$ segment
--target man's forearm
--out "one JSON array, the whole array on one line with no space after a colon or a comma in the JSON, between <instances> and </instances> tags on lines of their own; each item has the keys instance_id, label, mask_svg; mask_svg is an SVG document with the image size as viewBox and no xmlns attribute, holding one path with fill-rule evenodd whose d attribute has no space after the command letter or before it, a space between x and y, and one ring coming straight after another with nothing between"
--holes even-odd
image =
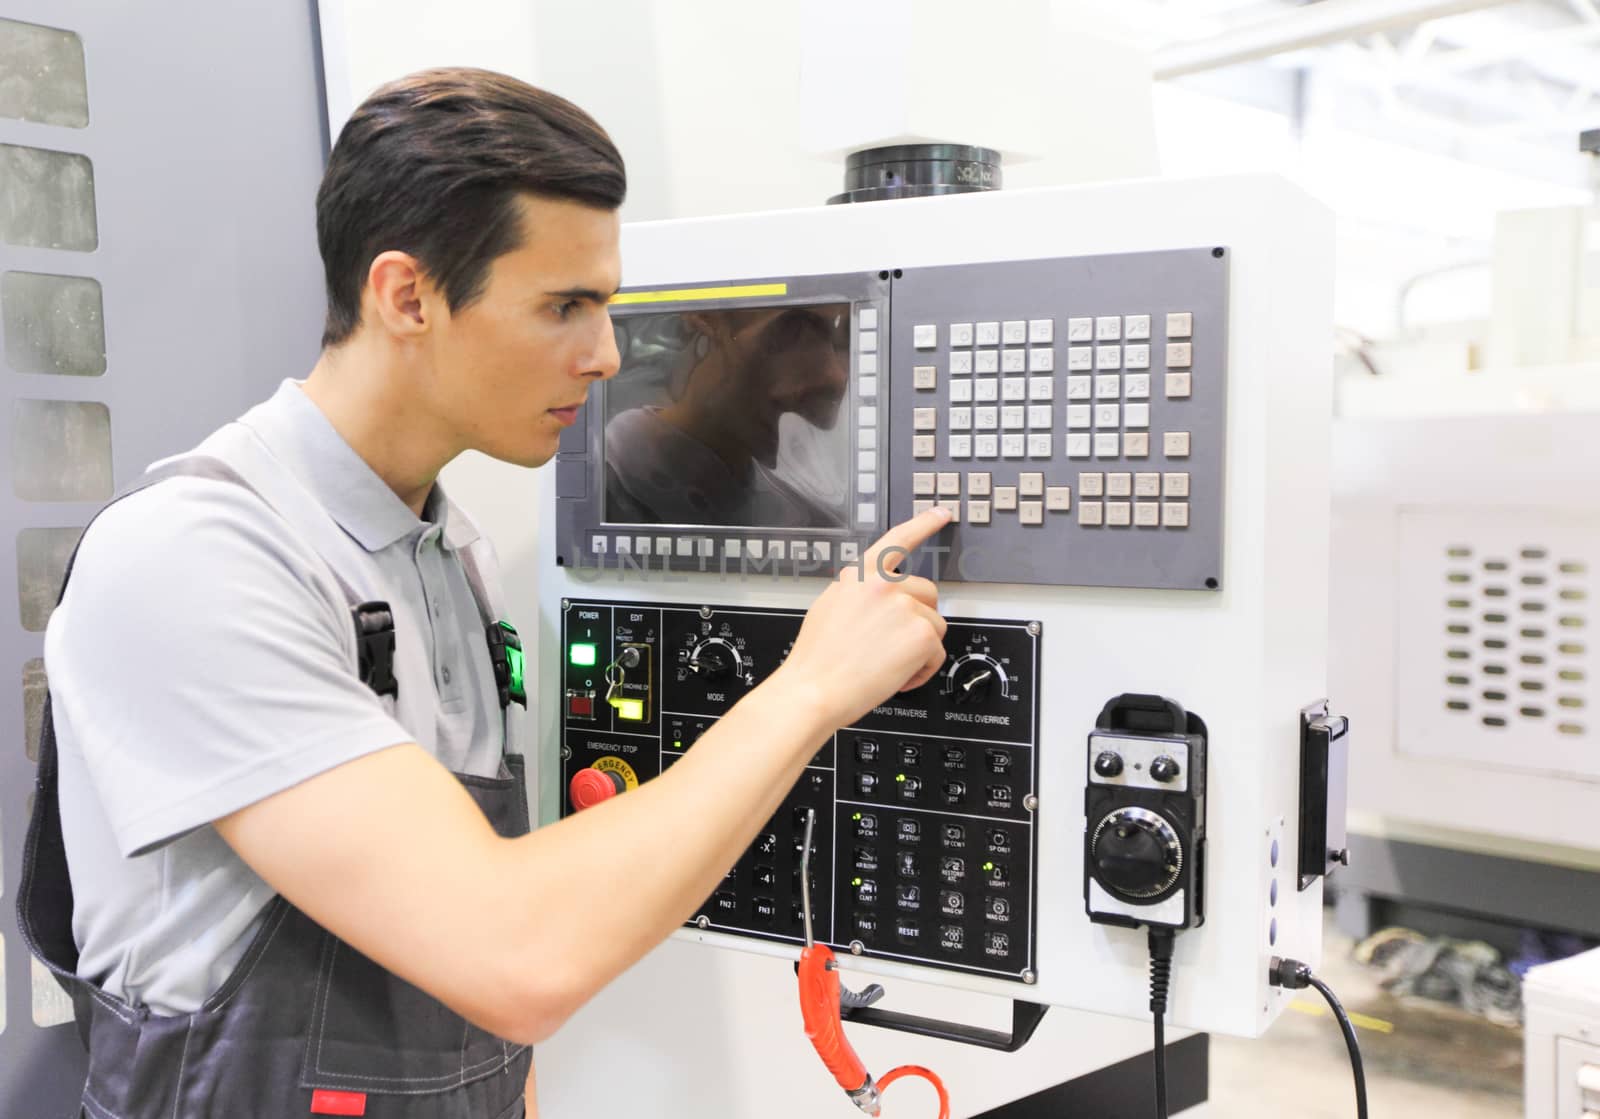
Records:
<instances>
[{"instance_id":1,"label":"man's forearm","mask_svg":"<svg viewBox=\"0 0 1600 1119\"><path fill-rule=\"evenodd\" d=\"M708 731L679 762L643 786L508 844L509 881L521 883L516 913L523 924L512 941L530 946L529 966L556 966L565 980L552 997L569 1014L689 918L780 805L810 759L832 731L813 696L780 675L755 690Z\"/></svg>"}]
</instances>

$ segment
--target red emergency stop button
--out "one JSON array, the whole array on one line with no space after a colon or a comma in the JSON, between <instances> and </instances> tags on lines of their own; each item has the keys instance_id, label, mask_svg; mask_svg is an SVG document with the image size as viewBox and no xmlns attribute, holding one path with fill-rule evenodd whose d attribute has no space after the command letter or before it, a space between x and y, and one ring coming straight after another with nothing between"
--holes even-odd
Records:
<instances>
[{"instance_id":1,"label":"red emergency stop button","mask_svg":"<svg viewBox=\"0 0 1600 1119\"><path fill-rule=\"evenodd\" d=\"M571 802L576 810L587 809L623 791L626 787L625 779L618 773L591 768L584 768L574 775L570 783L569 791Z\"/></svg>"}]
</instances>

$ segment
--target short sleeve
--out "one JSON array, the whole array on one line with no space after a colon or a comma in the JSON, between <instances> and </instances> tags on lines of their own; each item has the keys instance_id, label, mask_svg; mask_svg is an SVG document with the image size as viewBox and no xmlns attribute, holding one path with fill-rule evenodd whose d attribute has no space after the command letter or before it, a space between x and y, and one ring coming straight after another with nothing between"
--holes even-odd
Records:
<instances>
[{"instance_id":1,"label":"short sleeve","mask_svg":"<svg viewBox=\"0 0 1600 1119\"><path fill-rule=\"evenodd\" d=\"M126 498L102 513L85 535L62 603L52 617L46 639L46 666L58 726L67 721L123 856L139 854L357 757L413 739L355 674L350 611L320 564L263 501L242 486L211 480L178 477Z\"/></svg>"}]
</instances>

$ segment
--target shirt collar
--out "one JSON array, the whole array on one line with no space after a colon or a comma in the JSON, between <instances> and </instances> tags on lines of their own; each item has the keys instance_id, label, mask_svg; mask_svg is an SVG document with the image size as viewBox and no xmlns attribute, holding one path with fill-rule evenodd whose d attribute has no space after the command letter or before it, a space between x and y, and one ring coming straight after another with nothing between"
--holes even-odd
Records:
<instances>
[{"instance_id":1,"label":"shirt collar","mask_svg":"<svg viewBox=\"0 0 1600 1119\"><path fill-rule=\"evenodd\" d=\"M378 551L437 525L443 545L452 550L470 545L479 538L477 527L450 500L437 480L429 494L420 519L348 444L296 380L285 380L271 397L240 419L257 433L344 530L370 553Z\"/></svg>"}]
</instances>

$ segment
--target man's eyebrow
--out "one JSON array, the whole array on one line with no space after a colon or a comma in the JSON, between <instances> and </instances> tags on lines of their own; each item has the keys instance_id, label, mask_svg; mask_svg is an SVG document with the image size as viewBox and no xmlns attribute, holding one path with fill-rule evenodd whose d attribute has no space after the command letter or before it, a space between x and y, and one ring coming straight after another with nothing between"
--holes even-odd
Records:
<instances>
[{"instance_id":1,"label":"man's eyebrow","mask_svg":"<svg viewBox=\"0 0 1600 1119\"><path fill-rule=\"evenodd\" d=\"M571 288L563 290L547 292L547 296L565 299L581 300L599 304L607 304L615 292L603 293L596 289L588 288Z\"/></svg>"}]
</instances>

